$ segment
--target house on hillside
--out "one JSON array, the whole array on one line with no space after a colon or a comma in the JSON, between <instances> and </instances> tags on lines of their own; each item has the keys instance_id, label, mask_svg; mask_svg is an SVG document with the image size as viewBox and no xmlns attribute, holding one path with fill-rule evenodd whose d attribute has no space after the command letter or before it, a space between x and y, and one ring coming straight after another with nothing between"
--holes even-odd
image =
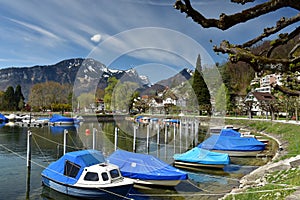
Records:
<instances>
[{"instance_id":1,"label":"house on hillside","mask_svg":"<svg viewBox=\"0 0 300 200\"><path fill-rule=\"evenodd\" d=\"M282 78L281 74L270 74L265 76L261 78L260 77L259 83L260 87L256 88L255 87L255 92L264 92L271 93L272 88L271 85L274 84L282 85ZM250 83L255 82L254 80L258 81L255 79Z\"/></svg>"},{"instance_id":2,"label":"house on hillside","mask_svg":"<svg viewBox=\"0 0 300 200\"><path fill-rule=\"evenodd\" d=\"M267 117L269 113L274 119L275 106L273 105L276 103L276 99L271 93L265 92L249 92L245 98L244 102L250 119L253 116L265 116Z\"/></svg>"}]
</instances>

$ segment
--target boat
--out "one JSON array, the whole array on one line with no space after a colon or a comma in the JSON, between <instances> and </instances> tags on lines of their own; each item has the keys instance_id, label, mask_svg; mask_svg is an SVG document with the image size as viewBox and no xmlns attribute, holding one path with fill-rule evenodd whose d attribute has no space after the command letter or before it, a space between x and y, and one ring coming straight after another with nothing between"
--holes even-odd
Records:
<instances>
[{"instance_id":1,"label":"boat","mask_svg":"<svg viewBox=\"0 0 300 200\"><path fill-rule=\"evenodd\" d=\"M142 186L155 187L160 186L169 187L173 187L179 184L183 180L188 179L188 174L170 165L151 155L149 155L138 153L129 152L124 150L117 150L107 158L108 163L112 163L120 167L120 170L123 176L129 178L133 179L136 187Z\"/></svg>"},{"instance_id":2,"label":"boat","mask_svg":"<svg viewBox=\"0 0 300 200\"><path fill-rule=\"evenodd\" d=\"M19 117L19 121L21 121L23 123L28 123L26 124L33 123L35 122L35 119L30 115L24 115Z\"/></svg>"},{"instance_id":3,"label":"boat","mask_svg":"<svg viewBox=\"0 0 300 200\"><path fill-rule=\"evenodd\" d=\"M42 178L42 184L52 189L67 195L83 198L99 198L112 199L125 197L129 192L133 186L133 181L122 176L117 166L106 162L102 152L95 150L81 150L67 153L44 169L41 174Z\"/></svg>"},{"instance_id":4,"label":"boat","mask_svg":"<svg viewBox=\"0 0 300 200\"><path fill-rule=\"evenodd\" d=\"M35 122L42 125L48 125L48 123L50 119L49 117L41 117L37 118Z\"/></svg>"},{"instance_id":5,"label":"boat","mask_svg":"<svg viewBox=\"0 0 300 200\"><path fill-rule=\"evenodd\" d=\"M150 119L152 119L150 117L138 116L135 118L135 122L142 124L147 125L150 123Z\"/></svg>"},{"instance_id":6,"label":"boat","mask_svg":"<svg viewBox=\"0 0 300 200\"><path fill-rule=\"evenodd\" d=\"M224 168L224 166L229 164L230 162L229 155L225 153L218 153L214 152L204 149L196 147L195 147L190 150L182 154L176 154L173 156L174 160L174 163L175 167L186 168L197 168L201 167L212 168L216 168L220 169Z\"/></svg>"},{"instance_id":7,"label":"boat","mask_svg":"<svg viewBox=\"0 0 300 200\"><path fill-rule=\"evenodd\" d=\"M59 125L69 125L78 124L79 122L79 120L71 117L67 117L57 114L53 114L51 118L49 120L49 124L54 126Z\"/></svg>"},{"instance_id":8,"label":"boat","mask_svg":"<svg viewBox=\"0 0 300 200\"><path fill-rule=\"evenodd\" d=\"M237 127L235 127L232 125L226 125L222 127L215 126L217 127L211 127L210 129L210 133L220 133L223 129L227 129L231 130L238 131L241 129Z\"/></svg>"},{"instance_id":9,"label":"boat","mask_svg":"<svg viewBox=\"0 0 300 200\"><path fill-rule=\"evenodd\" d=\"M241 157L255 156L265 150L265 144L257 140L256 138L252 137L238 137L235 135L230 135L233 134L237 134L230 131L224 131L223 133L210 135L211 136L198 145L199 148L210 150L214 152L226 153L230 156L236 156L238 157L243 156Z\"/></svg>"},{"instance_id":10,"label":"boat","mask_svg":"<svg viewBox=\"0 0 300 200\"><path fill-rule=\"evenodd\" d=\"M175 124L177 127L180 123L180 119L164 119L163 122L165 124L168 126L171 126Z\"/></svg>"},{"instance_id":11,"label":"boat","mask_svg":"<svg viewBox=\"0 0 300 200\"><path fill-rule=\"evenodd\" d=\"M265 138L260 137L262 136L257 136L253 135L249 132L243 133L236 131L232 129L222 129L220 133L220 135L225 136L239 137L250 138L254 138L263 143L267 145L269 142L269 140Z\"/></svg>"},{"instance_id":12,"label":"boat","mask_svg":"<svg viewBox=\"0 0 300 200\"><path fill-rule=\"evenodd\" d=\"M0 122L3 123L4 121L4 123L8 122L8 118L4 115L0 113Z\"/></svg>"},{"instance_id":13,"label":"boat","mask_svg":"<svg viewBox=\"0 0 300 200\"><path fill-rule=\"evenodd\" d=\"M9 121L15 121L17 116L18 115L12 113L8 115L5 115L5 116L8 120Z\"/></svg>"}]
</instances>

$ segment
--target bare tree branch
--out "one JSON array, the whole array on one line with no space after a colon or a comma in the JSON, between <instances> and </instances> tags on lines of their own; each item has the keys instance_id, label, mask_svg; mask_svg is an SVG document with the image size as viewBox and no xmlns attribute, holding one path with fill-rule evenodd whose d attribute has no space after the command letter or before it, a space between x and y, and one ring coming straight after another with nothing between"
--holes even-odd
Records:
<instances>
[{"instance_id":1,"label":"bare tree branch","mask_svg":"<svg viewBox=\"0 0 300 200\"><path fill-rule=\"evenodd\" d=\"M285 33L286 34L281 34L280 33L279 38L272 42L272 46L270 48L267 52L267 57L270 57L274 49L279 46L285 44L292 39L297 36L300 32L300 27L297 27L296 29L289 34Z\"/></svg>"},{"instance_id":2,"label":"bare tree branch","mask_svg":"<svg viewBox=\"0 0 300 200\"><path fill-rule=\"evenodd\" d=\"M231 2L238 3L243 5L250 2L254 2L256 0L231 0Z\"/></svg>"},{"instance_id":3,"label":"bare tree branch","mask_svg":"<svg viewBox=\"0 0 300 200\"><path fill-rule=\"evenodd\" d=\"M288 57L291 58L289 59L295 58L293 54L297 51L298 48L299 50L300 46L300 43L297 43L290 52ZM297 57L296 56L296 58L297 58Z\"/></svg>"},{"instance_id":4,"label":"bare tree branch","mask_svg":"<svg viewBox=\"0 0 300 200\"><path fill-rule=\"evenodd\" d=\"M292 71L294 72L300 69L299 58L299 57L292 59L288 59L284 58L280 59L275 58L271 58L259 55L255 55L249 50L235 46L231 44L227 41L223 41L220 45L219 47L215 46L214 47L214 51L229 54L230 61L235 63L239 61L243 61L250 64L253 68L254 70L259 72L263 69L265 69L273 71L283 72L288 71ZM291 64L295 65L293 66L295 67L290 67Z\"/></svg>"},{"instance_id":5,"label":"bare tree branch","mask_svg":"<svg viewBox=\"0 0 300 200\"><path fill-rule=\"evenodd\" d=\"M176 0L175 5L174 3L174 8L179 10L187 14L187 17L191 17L196 23L200 24L203 28L215 27L224 30L228 29L237 24L248 21L248 20L253 19L260 16L277 10L284 7L289 7L299 9L300 7L299 2L292 0L271 0L265 3L259 4L253 7L232 15L227 15L223 13L221 14L219 19L209 19L205 18L202 14L195 10L193 8L189 0L183 0L184 2L183 4L182 0Z\"/></svg>"},{"instance_id":6,"label":"bare tree branch","mask_svg":"<svg viewBox=\"0 0 300 200\"><path fill-rule=\"evenodd\" d=\"M291 18L288 19L282 18L278 21L276 27L266 28L264 29L264 33L257 37L249 41L248 41L241 45L242 48L249 47L250 47L254 44L255 44L259 41L260 41L265 38L280 31L281 30L294 23L300 21L300 13L295 16Z\"/></svg>"},{"instance_id":7,"label":"bare tree branch","mask_svg":"<svg viewBox=\"0 0 300 200\"><path fill-rule=\"evenodd\" d=\"M292 90L286 87L280 86L277 84L276 85L272 85L272 87L276 90L281 91L281 92L290 96L300 96L300 91L298 91Z\"/></svg>"}]
</instances>

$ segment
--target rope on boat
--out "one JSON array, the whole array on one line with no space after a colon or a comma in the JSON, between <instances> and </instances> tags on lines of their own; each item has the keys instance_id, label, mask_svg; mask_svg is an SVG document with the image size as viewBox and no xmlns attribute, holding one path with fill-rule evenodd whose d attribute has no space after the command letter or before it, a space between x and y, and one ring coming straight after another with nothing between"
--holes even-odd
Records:
<instances>
[{"instance_id":1,"label":"rope on boat","mask_svg":"<svg viewBox=\"0 0 300 200\"><path fill-rule=\"evenodd\" d=\"M223 176L220 178L222 178L234 181L240 181L240 179L227 177ZM218 179L221 177L219 176L212 175L208 174L204 174L206 175L204 176L211 177ZM194 173L189 171L188 174L198 175L200 174Z\"/></svg>"},{"instance_id":2,"label":"rope on boat","mask_svg":"<svg viewBox=\"0 0 300 200\"><path fill-rule=\"evenodd\" d=\"M24 156L22 156L22 155L17 153L5 146L1 144L0 145L0 146L7 150L8 151L25 160L28 159ZM40 167L45 168L48 166L45 166L31 160L30 162Z\"/></svg>"},{"instance_id":3,"label":"rope on boat","mask_svg":"<svg viewBox=\"0 0 300 200\"><path fill-rule=\"evenodd\" d=\"M38 148L44 159L46 159L46 161L49 165L49 160L47 159L45 155L42 151L35 138L34 136L33 139L35 143Z\"/></svg>"},{"instance_id":4,"label":"rope on boat","mask_svg":"<svg viewBox=\"0 0 300 200\"><path fill-rule=\"evenodd\" d=\"M135 199L129 198L127 197L113 192L106 190L102 188L96 188L98 189L105 192L116 196L119 197L123 198L124 199L133 200Z\"/></svg>"},{"instance_id":5,"label":"rope on boat","mask_svg":"<svg viewBox=\"0 0 300 200\"><path fill-rule=\"evenodd\" d=\"M128 194L131 196L150 197L185 197L202 196L219 196L227 194L228 193L215 193L217 194L209 193L197 193L191 192L193 193L189 193L173 194L164 194L166 193L162 194Z\"/></svg>"},{"instance_id":6,"label":"rope on boat","mask_svg":"<svg viewBox=\"0 0 300 200\"><path fill-rule=\"evenodd\" d=\"M62 145L64 144L57 142L56 142L47 138L37 134L32 133L32 135L37 136L50 142L55 144L63 146ZM75 149L80 150L83 148L73 147L75 146L66 145L66 147L72 148Z\"/></svg>"}]
</instances>

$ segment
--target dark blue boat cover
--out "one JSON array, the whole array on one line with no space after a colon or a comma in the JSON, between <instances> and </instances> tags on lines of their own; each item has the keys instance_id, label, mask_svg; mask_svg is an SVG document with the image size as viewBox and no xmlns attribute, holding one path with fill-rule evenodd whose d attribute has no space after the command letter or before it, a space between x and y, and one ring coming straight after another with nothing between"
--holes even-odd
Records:
<instances>
[{"instance_id":1,"label":"dark blue boat cover","mask_svg":"<svg viewBox=\"0 0 300 200\"><path fill-rule=\"evenodd\" d=\"M261 151L265 149L265 144L259 141L255 138L236 137L228 136L217 135L213 135L198 145L199 148L202 148L210 150L237 151Z\"/></svg>"},{"instance_id":2,"label":"dark blue boat cover","mask_svg":"<svg viewBox=\"0 0 300 200\"><path fill-rule=\"evenodd\" d=\"M221 153L213 152L203 149L196 147L194 147L194 148L182 154L175 154L174 156L174 160L176 161L189 162L202 164L215 165L226 165L230 163L229 155L225 153Z\"/></svg>"},{"instance_id":3,"label":"dark blue boat cover","mask_svg":"<svg viewBox=\"0 0 300 200\"><path fill-rule=\"evenodd\" d=\"M0 112L0 121L7 122L8 120L8 118L7 118L2 114Z\"/></svg>"},{"instance_id":4,"label":"dark blue boat cover","mask_svg":"<svg viewBox=\"0 0 300 200\"><path fill-rule=\"evenodd\" d=\"M84 168L87 167L91 166L96 164L105 162L105 159L102 153L102 152L94 150L82 150L80 151L76 151L67 153L59 159L56 161L50 164L47 168L42 171L42 175L50 179L54 180L63 184L67 184L72 185L76 183L80 177ZM64 175L65 164L67 160L75 164L80 167L79 172L78 172L76 177L74 178L67 176Z\"/></svg>"},{"instance_id":5,"label":"dark blue boat cover","mask_svg":"<svg viewBox=\"0 0 300 200\"><path fill-rule=\"evenodd\" d=\"M240 137L241 135L241 133L236 131L232 129L222 129L220 133L221 136L225 136Z\"/></svg>"},{"instance_id":6,"label":"dark blue boat cover","mask_svg":"<svg viewBox=\"0 0 300 200\"><path fill-rule=\"evenodd\" d=\"M171 166L157 158L151 155L140 154L138 153L134 153L122 150L117 150L107 158L108 162L119 166L121 173L125 177L136 179L147 180L186 180L188 177L186 173L178 169Z\"/></svg>"},{"instance_id":7,"label":"dark blue boat cover","mask_svg":"<svg viewBox=\"0 0 300 200\"><path fill-rule=\"evenodd\" d=\"M49 122L53 123L58 122L71 122L76 123L77 121L78 120L71 117L67 117L57 114L53 114L51 118L50 117Z\"/></svg>"}]
</instances>

